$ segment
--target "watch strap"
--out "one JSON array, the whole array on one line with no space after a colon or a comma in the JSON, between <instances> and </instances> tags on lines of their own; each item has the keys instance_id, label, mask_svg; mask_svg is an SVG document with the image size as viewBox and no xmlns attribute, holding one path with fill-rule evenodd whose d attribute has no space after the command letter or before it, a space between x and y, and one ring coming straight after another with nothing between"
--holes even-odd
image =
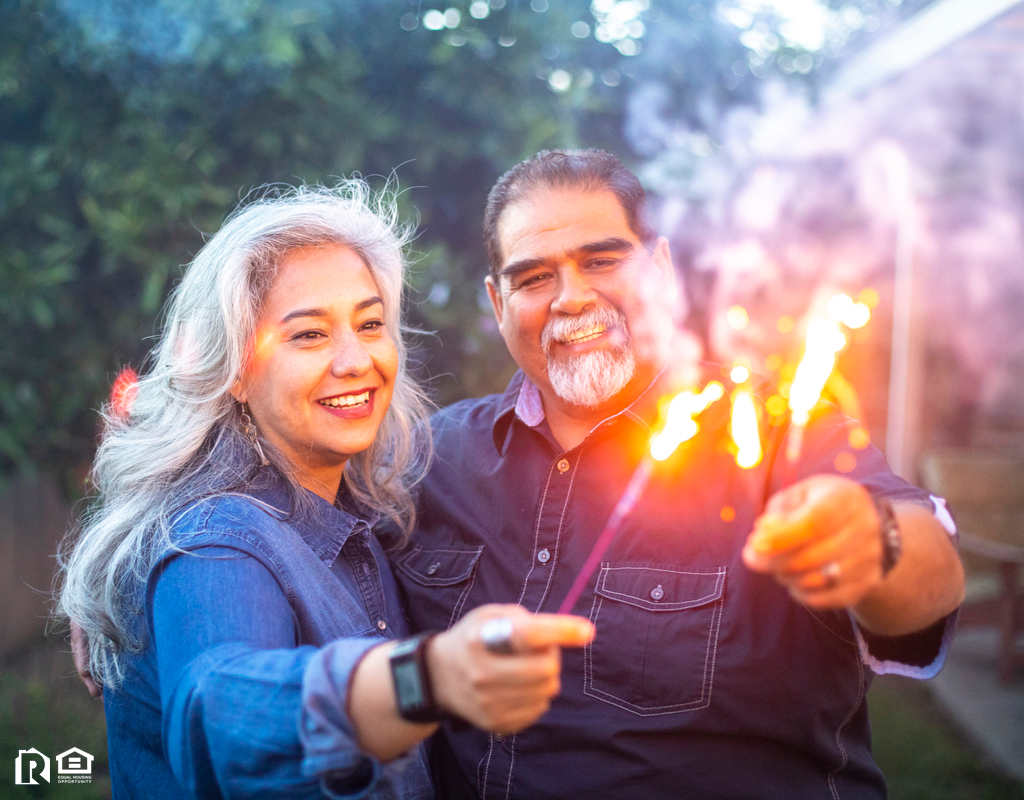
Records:
<instances>
[{"instance_id":1,"label":"watch strap","mask_svg":"<svg viewBox=\"0 0 1024 800\"><path fill-rule=\"evenodd\" d=\"M883 548L881 565L883 578L887 576L897 564L902 552L902 538L894 510L890 502L884 498L872 497L880 520L880 534Z\"/></svg>"},{"instance_id":2,"label":"watch strap","mask_svg":"<svg viewBox=\"0 0 1024 800\"><path fill-rule=\"evenodd\" d=\"M419 723L428 723L440 721L448 716L436 704L430 673L426 661L427 647L438 631L427 631L399 642L391 652L389 659L398 713L407 721Z\"/></svg>"}]
</instances>

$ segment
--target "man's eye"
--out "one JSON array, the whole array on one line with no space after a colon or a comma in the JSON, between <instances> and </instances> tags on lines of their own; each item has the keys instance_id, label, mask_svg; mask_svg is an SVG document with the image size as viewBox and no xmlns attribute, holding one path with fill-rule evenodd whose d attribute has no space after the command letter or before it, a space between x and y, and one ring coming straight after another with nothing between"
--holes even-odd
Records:
<instances>
[{"instance_id":1,"label":"man's eye","mask_svg":"<svg viewBox=\"0 0 1024 800\"><path fill-rule=\"evenodd\" d=\"M617 259L612 258L598 258L590 260L586 265L590 268L594 268L599 269L615 265L617 263Z\"/></svg>"},{"instance_id":2,"label":"man's eye","mask_svg":"<svg viewBox=\"0 0 1024 800\"><path fill-rule=\"evenodd\" d=\"M519 283L520 288L538 284L548 277L549 273L538 273L522 279Z\"/></svg>"}]
</instances>

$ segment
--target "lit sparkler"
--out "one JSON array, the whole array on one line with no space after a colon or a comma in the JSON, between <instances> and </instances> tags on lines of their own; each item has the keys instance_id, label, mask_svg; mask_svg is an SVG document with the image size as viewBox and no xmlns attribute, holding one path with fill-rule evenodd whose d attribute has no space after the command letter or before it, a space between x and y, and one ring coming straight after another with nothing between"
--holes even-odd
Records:
<instances>
[{"instance_id":1,"label":"lit sparkler","mask_svg":"<svg viewBox=\"0 0 1024 800\"><path fill-rule=\"evenodd\" d=\"M632 476L623 494L619 499L576 578L557 612L564 615L572 610L626 517L631 513L648 482L656 461L663 461L669 458L682 443L692 438L700 429L695 417L724 395L724 389L721 383L712 380L699 394L686 390L676 395L668 405L665 414L665 423L661 431L652 437L648 453L644 455Z\"/></svg>"},{"instance_id":2,"label":"lit sparkler","mask_svg":"<svg viewBox=\"0 0 1024 800\"><path fill-rule=\"evenodd\" d=\"M732 412L730 430L733 441L737 448L736 461L737 465L743 469L751 469L760 463L763 453L761 445L757 414L752 394L749 390L739 389L732 396Z\"/></svg>"},{"instance_id":3,"label":"lit sparkler","mask_svg":"<svg viewBox=\"0 0 1024 800\"><path fill-rule=\"evenodd\" d=\"M851 329L861 328L870 318L870 308L864 303L855 301L845 294L838 294L831 298L826 307L830 319L814 319L808 324L804 356L797 367L789 394L789 405L792 427L788 436L786 456L791 471L799 458L802 447L804 429L817 402L834 369L837 355L847 343L847 338L839 328L840 323Z\"/></svg>"}]
</instances>

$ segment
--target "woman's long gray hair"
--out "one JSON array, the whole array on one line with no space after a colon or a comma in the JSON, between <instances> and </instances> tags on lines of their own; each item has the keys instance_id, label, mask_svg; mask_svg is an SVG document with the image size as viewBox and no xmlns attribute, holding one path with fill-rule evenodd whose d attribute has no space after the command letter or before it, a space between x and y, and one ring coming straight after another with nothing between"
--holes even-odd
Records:
<instances>
[{"instance_id":1,"label":"woman's long gray hair","mask_svg":"<svg viewBox=\"0 0 1024 800\"><path fill-rule=\"evenodd\" d=\"M103 410L105 429L91 472L95 501L61 549L62 583L56 612L81 626L90 644L90 668L95 679L113 686L123 677L123 653L139 652L145 645L144 626L139 625L139 592L156 558L171 546L170 525L175 514L193 501L218 493L242 491L259 470L258 456L241 433L241 409L230 393L249 357L264 299L284 256L296 248L332 243L348 246L366 262L383 300L385 321L399 352L399 369L390 406L373 445L348 461L342 480L356 503L388 517L408 534L415 520L411 486L423 476L429 457L428 402L407 372L407 353L400 336L405 263L402 250L412 236L412 227L399 222L394 194L386 189L377 195L360 179L349 179L334 188L310 187L268 192L234 212L194 259L169 301L164 334L151 355L151 367L138 380L128 413L109 403ZM272 465L294 486L290 465L263 439L262 448Z\"/></svg>"}]
</instances>

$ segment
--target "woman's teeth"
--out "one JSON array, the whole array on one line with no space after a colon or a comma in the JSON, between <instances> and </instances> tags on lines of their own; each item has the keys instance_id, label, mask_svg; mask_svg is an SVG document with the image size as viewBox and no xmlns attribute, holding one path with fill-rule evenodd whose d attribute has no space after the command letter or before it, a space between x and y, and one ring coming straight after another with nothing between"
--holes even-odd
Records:
<instances>
[{"instance_id":1,"label":"woman's teeth","mask_svg":"<svg viewBox=\"0 0 1024 800\"><path fill-rule=\"evenodd\" d=\"M594 326L578 332L569 337L565 342L567 344L575 344L589 341L599 336L604 333L606 329L602 326Z\"/></svg>"},{"instance_id":2,"label":"woman's teeth","mask_svg":"<svg viewBox=\"0 0 1024 800\"><path fill-rule=\"evenodd\" d=\"M367 390L360 394L338 396L319 401L321 405L337 408L344 407L351 407L364 404L368 402L371 393Z\"/></svg>"}]
</instances>

